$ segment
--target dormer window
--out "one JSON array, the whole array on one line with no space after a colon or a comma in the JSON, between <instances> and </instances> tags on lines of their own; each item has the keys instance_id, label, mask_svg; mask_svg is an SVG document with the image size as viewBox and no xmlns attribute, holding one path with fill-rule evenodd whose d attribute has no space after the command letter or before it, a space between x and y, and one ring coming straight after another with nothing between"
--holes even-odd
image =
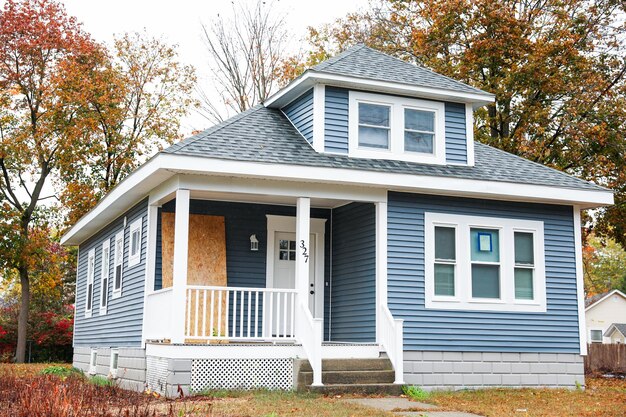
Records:
<instances>
[{"instance_id":1,"label":"dormer window","mask_svg":"<svg viewBox=\"0 0 626 417\"><path fill-rule=\"evenodd\" d=\"M390 124L390 116L391 106L386 105L382 105L360 102L358 105L359 112L358 116L359 130L358 137L359 147L365 148L384 149L389 150Z\"/></svg>"},{"instance_id":2,"label":"dormer window","mask_svg":"<svg viewBox=\"0 0 626 417\"><path fill-rule=\"evenodd\" d=\"M437 164L445 164L445 117L444 103L440 102L369 93L350 91L349 118L349 156L369 158L403 160L415 162Z\"/></svg>"}]
</instances>

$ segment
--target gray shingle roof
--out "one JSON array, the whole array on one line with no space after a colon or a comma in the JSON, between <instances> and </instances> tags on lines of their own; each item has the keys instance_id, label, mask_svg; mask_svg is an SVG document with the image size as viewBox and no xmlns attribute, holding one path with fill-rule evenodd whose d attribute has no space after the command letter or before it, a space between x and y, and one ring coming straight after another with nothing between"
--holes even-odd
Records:
<instances>
[{"instance_id":1,"label":"gray shingle roof","mask_svg":"<svg viewBox=\"0 0 626 417\"><path fill-rule=\"evenodd\" d=\"M527 184L553 186L575 189L604 191L602 187L576 178L561 172L479 143L475 144L475 167L430 165L401 161L356 158L340 155L320 154L315 151L279 110L259 105L251 109L163 150L164 153L243 161L350 169L472 179Z\"/></svg>"},{"instance_id":2,"label":"gray shingle roof","mask_svg":"<svg viewBox=\"0 0 626 417\"><path fill-rule=\"evenodd\" d=\"M426 68L406 62L361 44L359 44L311 68L312 71L364 78L375 80L415 85L425 87L437 88L459 92L483 94L489 94L481 90L434 72Z\"/></svg>"},{"instance_id":3,"label":"gray shingle roof","mask_svg":"<svg viewBox=\"0 0 626 417\"><path fill-rule=\"evenodd\" d=\"M607 295L610 293L608 291L606 292L594 295L585 299L585 306L586 308L590 306L606 296Z\"/></svg>"},{"instance_id":4,"label":"gray shingle roof","mask_svg":"<svg viewBox=\"0 0 626 417\"><path fill-rule=\"evenodd\" d=\"M622 335L626 336L626 323L613 323L607 330L603 336L605 337L609 337L610 336L609 332L613 327L614 326Z\"/></svg>"}]
</instances>

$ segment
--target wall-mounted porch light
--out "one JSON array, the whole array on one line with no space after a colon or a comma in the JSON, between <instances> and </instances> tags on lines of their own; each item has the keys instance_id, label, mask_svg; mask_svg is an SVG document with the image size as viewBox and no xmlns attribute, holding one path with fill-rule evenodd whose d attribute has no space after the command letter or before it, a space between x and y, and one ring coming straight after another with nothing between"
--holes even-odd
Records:
<instances>
[{"instance_id":1,"label":"wall-mounted porch light","mask_svg":"<svg viewBox=\"0 0 626 417\"><path fill-rule=\"evenodd\" d=\"M250 237L250 250L253 251L258 251L259 247L259 242L256 236L256 234L252 234Z\"/></svg>"}]
</instances>

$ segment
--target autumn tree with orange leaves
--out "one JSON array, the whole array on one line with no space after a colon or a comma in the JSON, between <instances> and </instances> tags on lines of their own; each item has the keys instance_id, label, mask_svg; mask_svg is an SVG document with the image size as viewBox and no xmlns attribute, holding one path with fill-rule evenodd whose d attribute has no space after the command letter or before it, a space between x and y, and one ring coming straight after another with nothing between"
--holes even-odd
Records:
<instances>
[{"instance_id":1,"label":"autumn tree with orange leaves","mask_svg":"<svg viewBox=\"0 0 626 417\"><path fill-rule=\"evenodd\" d=\"M160 146L178 138L179 121L192 103L189 97L195 81L193 69L177 63L175 47L141 34L125 35L118 39L112 52L91 39L74 17L68 16L62 5L52 0L8 0L0 13L0 275L6 279L16 279L20 294L16 362L24 362L28 327L32 278L42 274L39 266L51 261L49 248L63 226L68 225L94 206L99 198ZM58 275L68 271L48 270ZM63 220L69 213L69 221Z\"/></svg>"},{"instance_id":2,"label":"autumn tree with orange leaves","mask_svg":"<svg viewBox=\"0 0 626 417\"><path fill-rule=\"evenodd\" d=\"M610 188L615 191L616 204L597 213L596 233L611 236L626 248L626 49L625 2L618 0L547 0L543 1L509 0L382 0L373 2L367 10L349 15L321 28L310 28L309 51L285 61L282 68L283 83L301 73L306 68L356 43L363 43L405 60L431 69L495 94L496 102L476 112L475 136L477 140Z\"/></svg>"}]
</instances>

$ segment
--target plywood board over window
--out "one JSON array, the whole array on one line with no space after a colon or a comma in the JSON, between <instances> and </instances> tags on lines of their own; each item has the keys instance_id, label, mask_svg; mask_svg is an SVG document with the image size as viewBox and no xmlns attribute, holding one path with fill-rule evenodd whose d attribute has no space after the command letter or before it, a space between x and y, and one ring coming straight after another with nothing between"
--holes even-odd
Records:
<instances>
[{"instance_id":1,"label":"plywood board over window","mask_svg":"<svg viewBox=\"0 0 626 417\"><path fill-rule=\"evenodd\" d=\"M189 215L188 268L187 281L188 285L216 286L227 286L226 255L225 220L223 216L215 216L196 214ZM163 288L171 287L173 282L173 264L174 242L175 213L162 212L162 284ZM222 303L222 325L221 334L225 333L226 319L226 300L223 296ZM207 335L218 329L209 329L210 305L206 308ZM192 323L195 319L195 298L191 300ZM217 323L218 307L215 301L214 310L214 319ZM198 310L202 311L202 304Z\"/></svg>"}]
</instances>

